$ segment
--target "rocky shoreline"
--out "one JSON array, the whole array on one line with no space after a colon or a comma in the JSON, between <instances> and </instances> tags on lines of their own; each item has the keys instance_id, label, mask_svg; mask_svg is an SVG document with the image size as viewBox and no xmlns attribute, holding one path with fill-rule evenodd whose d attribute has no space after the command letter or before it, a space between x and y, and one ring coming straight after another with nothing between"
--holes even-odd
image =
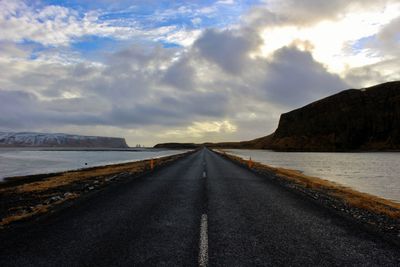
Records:
<instances>
[{"instance_id":1,"label":"rocky shoreline","mask_svg":"<svg viewBox=\"0 0 400 267\"><path fill-rule=\"evenodd\" d=\"M384 238L390 242L400 246L400 204L396 203L373 196L355 191L354 190L327 182L321 179L323 185L314 186L313 184L317 178L301 175L301 179L294 179L295 171L291 177L291 171L285 172L280 169L275 168L255 162L251 162L250 167L248 161L242 158L225 153L221 151L215 151L221 156L266 178L270 179L294 193L302 195L316 204L328 209L332 212L351 221L357 225ZM309 179L310 183L304 182L304 179ZM326 187L323 183L327 183ZM355 203L354 199L358 200ZM363 204L358 205L359 202Z\"/></svg>"},{"instance_id":2,"label":"rocky shoreline","mask_svg":"<svg viewBox=\"0 0 400 267\"><path fill-rule=\"evenodd\" d=\"M192 152L184 153L150 160L144 160L127 163L109 165L65 172L17 177L7 180L0 184L0 229L5 229L14 227L47 214L55 212L63 207L68 206L79 199L105 188L113 184L130 180L139 177L156 170L186 156Z\"/></svg>"}]
</instances>

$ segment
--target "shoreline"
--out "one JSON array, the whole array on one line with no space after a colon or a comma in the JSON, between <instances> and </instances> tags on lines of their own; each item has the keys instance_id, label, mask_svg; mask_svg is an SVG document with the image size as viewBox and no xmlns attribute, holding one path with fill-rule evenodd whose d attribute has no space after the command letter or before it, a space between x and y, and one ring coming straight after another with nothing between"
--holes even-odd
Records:
<instances>
[{"instance_id":1,"label":"shoreline","mask_svg":"<svg viewBox=\"0 0 400 267\"><path fill-rule=\"evenodd\" d=\"M0 197L2 200L0 208L0 230L12 227L16 225L53 212L76 201L88 195L101 190L112 184L125 181L139 177L149 173L178 160L194 152L192 151L182 153L168 156L142 160L126 163L112 164L62 172L14 177L0 184Z\"/></svg>"},{"instance_id":2,"label":"shoreline","mask_svg":"<svg viewBox=\"0 0 400 267\"><path fill-rule=\"evenodd\" d=\"M259 150L225 149L219 150L246 160L251 160L271 168L290 171L291 173L295 172L305 176L330 182L339 186L349 188L355 191L367 194L399 204L400 204L400 190L398 176L400 170L398 163L400 159L400 153L396 152L362 152L358 153L338 152L334 152L330 153L324 152L322 154L305 152L280 152Z\"/></svg>"},{"instance_id":3,"label":"shoreline","mask_svg":"<svg viewBox=\"0 0 400 267\"><path fill-rule=\"evenodd\" d=\"M369 194L360 192L350 188L331 181L316 177L307 176L298 171L288 169L272 167L261 163L252 161L249 167L249 161L238 156L227 153L222 150L213 150L219 155L266 178L272 179L277 183L291 191L309 199L318 205L322 206L339 215L348 219L398 245L400 245L400 204L393 201Z\"/></svg>"},{"instance_id":4,"label":"shoreline","mask_svg":"<svg viewBox=\"0 0 400 267\"><path fill-rule=\"evenodd\" d=\"M34 171L25 173L4 175L0 176L0 190L3 184L7 184L14 181L19 180L30 180L31 178L38 177L54 175L59 173L73 171L79 171L88 170L92 168L121 164L144 160L152 158L156 159L161 157L168 156L168 155L155 155L152 157L148 157L140 159L123 159L114 161L110 160L108 161L104 160L97 162L92 162L87 166L79 165L67 167L60 167L46 170L49 172L42 173L39 169ZM38 147L31 149L26 147L19 149L4 149L4 147L0 147L0 152L8 151L15 152L15 151L22 152L28 151L43 152L41 151L48 152L122 152L131 153L148 152L152 152L169 151L162 149L157 149L131 148L122 150L114 149L103 149L97 148L93 149L87 148L79 149L57 148L51 149L44 147ZM181 150L181 154L186 152L189 150Z\"/></svg>"},{"instance_id":5,"label":"shoreline","mask_svg":"<svg viewBox=\"0 0 400 267\"><path fill-rule=\"evenodd\" d=\"M259 150L276 152L291 153L400 153L400 149L371 150L361 150L363 149L355 150L339 150L335 151L331 150L283 150L275 150L271 148L249 148L245 147L243 148L239 148L231 147L233 148L227 147L211 147L212 149L221 150Z\"/></svg>"}]
</instances>

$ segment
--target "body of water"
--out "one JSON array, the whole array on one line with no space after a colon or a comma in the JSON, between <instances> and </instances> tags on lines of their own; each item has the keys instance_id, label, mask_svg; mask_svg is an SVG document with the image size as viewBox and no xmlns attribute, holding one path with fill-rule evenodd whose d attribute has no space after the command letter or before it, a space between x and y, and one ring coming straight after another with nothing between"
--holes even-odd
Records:
<instances>
[{"instance_id":1,"label":"body of water","mask_svg":"<svg viewBox=\"0 0 400 267\"><path fill-rule=\"evenodd\" d=\"M225 152L236 155L246 159L250 157L255 161L276 167L282 167L288 169L298 170L307 175L327 179L352 188L356 190L400 202L400 153L393 152L371 153L332 153L286 152L277 152L265 150L250 150L232 149Z\"/></svg>"},{"instance_id":2,"label":"body of water","mask_svg":"<svg viewBox=\"0 0 400 267\"><path fill-rule=\"evenodd\" d=\"M0 149L0 181L6 177L21 176L25 175L49 173L85 168L110 164L136 161L145 159L162 157L187 152L180 150L150 150L136 151L132 150L122 151L75 151L69 150L65 151L49 150L51 151L35 150L13 149Z\"/></svg>"}]
</instances>

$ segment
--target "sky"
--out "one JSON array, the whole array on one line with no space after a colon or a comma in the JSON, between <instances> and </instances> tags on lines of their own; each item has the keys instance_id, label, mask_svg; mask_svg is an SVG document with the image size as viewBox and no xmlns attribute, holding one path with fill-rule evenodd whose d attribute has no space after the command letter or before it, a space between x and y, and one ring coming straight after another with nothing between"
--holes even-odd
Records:
<instances>
[{"instance_id":1,"label":"sky","mask_svg":"<svg viewBox=\"0 0 400 267\"><path fill-rule=\"evenodd\" d=\"M100 0L56 0L40 1L0 0L0 131L26 131L124 137L131 146L138 144L149 146L162 142L191 142L248 140L270 134L276 129L281 114L305 105L311 102L349 88L361 88L388 81L400 80L400 0L358 0L354 1L340 0L321 1L317 0L252 0L186 1L138 0L134 1Z\"/></svg>"}]
</instances>

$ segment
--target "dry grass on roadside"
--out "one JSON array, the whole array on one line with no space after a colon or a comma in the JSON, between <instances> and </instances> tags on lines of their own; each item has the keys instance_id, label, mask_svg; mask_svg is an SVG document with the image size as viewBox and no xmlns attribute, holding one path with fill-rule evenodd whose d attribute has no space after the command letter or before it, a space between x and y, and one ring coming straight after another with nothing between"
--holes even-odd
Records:
<instances>
[{"instance_id":1,"label":"dry grass on roadside","mask_svg":"<svg viewBox=\"0 0 400 267\"><path fill-rule=\"evenodd\" d=\"M15 190L22 193L40 191L46 190L62 186L67 185L74 182L92 178L97 177L116 174L123 172L137 173L141 172L145 169L147 161L136 162L116 165L110 165L102 167L96 167L92 169L88 170L75 171L71 171L63 173L53 176L47 178L41 181L33 182L24 184L16 187Z\"/></svg>"}]
</instances>

